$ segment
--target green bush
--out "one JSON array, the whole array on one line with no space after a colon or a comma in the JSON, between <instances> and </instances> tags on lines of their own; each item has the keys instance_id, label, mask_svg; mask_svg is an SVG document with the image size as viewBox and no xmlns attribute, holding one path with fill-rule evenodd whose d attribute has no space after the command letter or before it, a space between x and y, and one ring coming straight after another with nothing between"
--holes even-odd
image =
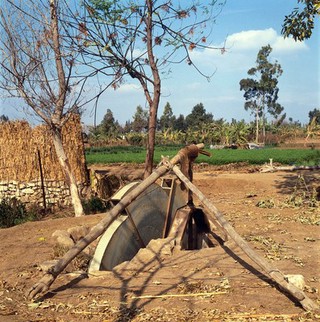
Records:
<instances>
[{"instance_id":1,"label":"green bush","mask_svg":"<svg viewBox=\"0 0 320 322\"><path fill-rule=\"evenodd\" d=\"M132 133L132 134L128 136L128 143L134 146L138 146L140 147L144 145L145 141L145 135L142 135L138 133Z\"/></svg>"},{"instance_id":2,"label":"green bush","mask_svg":"<svg viewBox=\"0 0 320 322\"><path fill-rule=\"evenodd\" d=\"M15 198L9 199L11 198L6 198L1 201L0 206L0 227L2 228L6 228L14 226L30 220L30 219L33 220L30 217L30 215L26 209L25 205L22 202Z\"/></svg>"}]
</instances>

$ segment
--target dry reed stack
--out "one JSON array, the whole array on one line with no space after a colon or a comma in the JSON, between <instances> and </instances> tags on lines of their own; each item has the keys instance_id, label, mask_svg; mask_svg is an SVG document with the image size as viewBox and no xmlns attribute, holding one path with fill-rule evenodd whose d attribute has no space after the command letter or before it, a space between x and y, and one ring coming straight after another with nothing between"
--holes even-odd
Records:
<instances>
[{"instance_id":1,"label":"dry reed stack","mask_svg":"<svg viewBox=\"0 0 320 322\"><path fill-rule=\"evenodd\" d=\"M48 126L42 125L33 128L25 121L16 121L12 122L0 122L0 181L3 187L0 190L5 191L4 184L11 184L11 190L14 190L12 185L17 184L21 186L21 184L40 182L40 163L41 161L43 175L46 186L52 185L52 182L64 182L65 178L62 170L59 164ZM86 183L87 179L84 150L80 118L78 115L72 115L62 129L62 139L65 150L77 181L81 185ZM19 192L15 195L19 198Z\"/></svg>"}]
</instances>

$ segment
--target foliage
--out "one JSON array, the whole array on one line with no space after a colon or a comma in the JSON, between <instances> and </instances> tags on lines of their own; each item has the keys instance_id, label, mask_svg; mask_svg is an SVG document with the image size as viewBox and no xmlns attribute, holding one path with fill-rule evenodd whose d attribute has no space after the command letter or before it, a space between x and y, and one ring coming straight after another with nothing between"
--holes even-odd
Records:
<instances>
[{"instance_id":1,"label":"foliage","mask_svg":"<svg viewBox=\"0 0 320 322\"><path fill-rule=\"evenodd\" d=\"M314 115L307 127L306 130L306 140L309 140L307 139L315 137L319 136L320 132L320 124L317 123L317 115Z\"/></svg>"},{"instance_id":2,"label":"foliage","mask_svg":"<svg viewBox=\"0 0 320 322\"><path fill-rule=\"evenodd\" d=\"M187 144L191 142L202 142L209 145L218 145L243 144L249 142L253 142L255 138L256 127L255 122L246 122L243 120L237 121L235 118L228 122L223 119L213 119L211 113L207 113L202 103L197 104L191 112L185 117L181 113L178 118L173 113L171 106L167 101L163 114L158 121L158 126L155 137L155 145L182 144ZM289 117L287 121L285 112L279 119L270 121L266 120L264 124L265 129L264 140L267 145L276 145L293 140L297 140L304 141L308 138L318 137L320 133L319 126L316 122L318 118L313 118L311 123L305 126L298 121L294 121ZM90 129L88 142L90 146L123 145L145 146L147 138L147 134L146 130L141 130L142 127L137 126L138 131L133 130L133 122L129 121L122 127L112 117L110 122L118 125L114 132L109 134L102 133L100 130L104 122L103 120L97 127ZM317 116L317 109L309 112L309 117ZM187 125L186 119L190 121L197 118L199 122ZM137 108L139 115L143 114L143 110L141 106ZM135 120L139 118L134 115Z\"/></svg>"},{"instance_id":3,"label":"foliage","mask_svg":"<svg viewBox=\"0 0 320 322\"><path fill-rule=\"evenodd\" d=\"M248 142L249 137L251 132L251 128L250 124L246 124L244 120L238 122L234 119L233 119L230 124L225 122L220 121L220 127L216 128L215 131L220 136L218 137L224 138L223 142L219 142L226 145L235 144L242 144Z\"/></svg>"},{"instance_id":4,"label":"foliage","mask_svg":"<svg viewBox=\"0 0 320 322\"><path fill-rule=\"evenodd\" d=\"M208 47L206 34L210 35L211 29L225 2L222 0L209 2L205 4L199 1L186 2L180 1L153 1L143 0L135 1L85 0L82 7L77 9L84 14L74 16L74 28L80 33L77 39L79 47L86 57L96 57L97 66L104 67L98 71L114 76L113 87L118 88L124 82L124 78L128 76L143 82L152 85L154 81L151 68L155 67L163 70L171 64L182 62L193 65L191 58L188 51L198 48ZM150 56L156 56L156 61L152 61L154 57ZM143 90L150 90L143 86Z\"/></svg>"},{"instance_id":5,"label":"foliage","mask_svg":"<svg viewBox=\"0 0 320 322\"><path fill-rule=\"evenodd\" d=\"M107 109L107 111L102 120L100 125L99 126L99 132L108 136L114 136L118 131L119 125L117 121L115 121L112 111L109 109Z\"/></svg>"},{"instance_id":6,"label":"foliage","mask_svg":"<svg viewBox=\"0 0 320 322\"><path fill-rule=\"evenodd\" d=\"M292 36L296 40L302 41L311 37L314 26L314 21L316 16L320 14L320 0L298 0L298 3L302 4L302 8L297 7L287 16L285 18L283 26L281 33L286 37Z\"/></svg>"},{"instance_id":7,"label":"foliage","mask_svg":"<svg viewBox=\"0 0 320 322\"><path fill-rule=\"evenodd\" d=\"M207 113L202 103L198 103L200 104L195 105L192 110L190 114L186 117L185 121L188 128L197 129L201 128L202 125L205 124L211 123L213 119L213 115L211 113Z\"/></svg>"},{"instance_id":8,"label":"foliage","mask_svg":"<svg viewBox=\"0 0 320 322\"><path fill-rule=\"evenodd\" d=\"M9 118L5 115L0 115L0 122L8 122L9 120Z\"/></svg>"},{"instance_id":9,"label":"foliage","mask_svg":"<svg viewBox=\"0 0 320 322\"><path fill-rule=\"evenodd\" d=\"M27 221L34 220L34 215L32 212L28 212L25 206L22 202L15 198L9 199L10 198L6 199L3 199L0 204L0 227L2 228L6 228L14 226L22 223Z\"/></svg>"},{"instance_id":10,"label":"foliage","mask_svg":"<svg viewBox=\"0 0 320 322\"><path fill-rule=\"evenodd\" d=\"M50 6L39 0L21 2L3 1L0 11L0 24L2 31L0 42L1 60L0 58L1 72L0 84L10 97L17 97L22 99L33 112L49 125L58 127L67 120L71 113L78 112L84 101L80 102L81 93L84 88L85 79L79 77L75 67L75 62L80 54L74 47L68 46L65 36L70 30L68 25L59 20L61 12L65 9L62 4L56 1Z\"/></svg>"},{"instance_id":11,"label":"foliage","mask_svg":"<svg viewBox=\"0 0 320 322\"><path fill-rule=\"evenodd\" d=\"M308 115L309 117L309 123L310 125L313 121L314 119L315 124L320 125L320 111L319 109L315 109L311 111L310 111Z\"/></svg>"},{"instance_id":12,"label":"foliage","mask_svg":"<svg viewBox=\"0 0 320 322\"><path fill-rule=\"evenodd\" d=\"M259 119L263 120L263 126L265 126L265 115L268 113L276 118L280 115L284 108L278 103L277 104L279 90L277 86L278 82L278 78L282 73L281 65L277 61L274 63L269 62L269 56L272 51L271 45L268 45L261 48L257 55L256 66L248 70L248 75L253 77L240 80L240 90L244 92L244 97L246 101L244 106L246 110L252 110L253 115L255 113L257 125L256 142L258 142Z\"/></svg>"},{"instance_id":13,"label":"foliage","mask_svg":"<svg viewBox=\"0 0 320 322\"><path fill-rule=\"evenodd\" d=\"M208 145L232 145L230 144L242 145L248 142L253 142L255 135L255 126L253 122L247 124L244 120L238 121L233 120L229 123L221 119L202 125L199 129L189 128L183 131L170 128L156 132L156 145L184 145L193 142L202 142ZM296 122L285 122L280 126L273 122L266 124L265 144L269 146L277 146L283 143L290 146L301 146L307 143L306 136L313 138L318 137L320 133L318 127L309 125L305 127ZM147 134L143 133L131 132L127 133L123 132L116 137L106 137L102 135L95 135L91 132L89 136L88 144L92 147L117 146L126 146L130 145L140 147L145 146ZM302 142L296 144L290 143L295 141Z\"/></svg>"},{"instance_id":14,"label":"foliage","mask_svg":"<svg viewBox=\"0 0 320 322\"><path fill-rule=\"evenodd\" d=\"M86 200L82 200L82 203L84 211L86 215L91 214L101 213L106 211L108 208L106 202L100 198L95 196L91 196L90 199Z\"/></svg>"},{"instance_id":15,"label":"foliage","mask_svg":"<svg viewBox=\"0 0 320 322\"><path fill-rule=\"evenodd\" d=\"M126 146L104 146L102 147L91 147L86 149L86 153L89 154L105 154L116 153L114 154L121 153L140 153L143 149L142 147Z\"/></svg>"},{"instance_id":16,"label":"foliage","mask_svg":"<svg viewBox=\"0 0 320 322\"><path fill-rule=\"evenodd\" d=\"M305 129L299 123L290 121L292 122L285 122L279 127L277 127L276 132L278 136L278 142L281 143L285 142L287 140L296 140L296 139L304 136L304 133Z\"/></svg>"},{"instance_id":17,"label":"foliage","mask_svg":"<svg viewBox=\"0 0 320 322\"><path fill-rule=\"evenodd\" d=\"M162 116L160 117L159 124L160 130L165 130L171 128L173 128L175 120L171 106L169 102L167 102L164 108L164 110Z\"/></svg>"},{"instance_id":18,"label":"foliage","mask_svg":"<svg viewBox=\"0 0 320 322\"><path fill-rule=\"evenodd\" d=\"M173 125L174 130L181 131L185 131L187 127L186 125L185 118L183 114L180 114L179 116L175 118L174 125L174 127Z\"/></svg>"},{"instance_id":19,"label":"foliage","mask_svg":"<svg viewBox=\"0 0 320 322\"><path fill-rule=\"evenodd\" d=\"M318 209L319 205L319 198L318 194L317 189L310 184L310 185L306 183L305 177L301 174L299 174L297 178L296 183L294 187L293 192L286 202L287 205L294 207L300 207L304 205L308 207L312 207Z\"/></svg>"},{"instance_id":20,"label":"foliage","mask_svg":"<svg viewBox=\"0 0 320 322\"><path fill-rule=\"evenodd\" d=\"M135 132L141 132L145 131L148 127L148 111L143 109L140 105L138 107L137 105L136 111L133 117L133 121L131 125L132 130Z\"/></svg>"},{"instance_id":21,"label":"foliage","mask_svg":"<svg viewBox=\"0 0 320 322\"><path fill-rule=\"evenodd\" d=\"M305 225L313 225L320 226L320 212L318 210L310 212L303 212L296 217L296 221L301 223ZM319 202L318 205L319 207Z\"/></svg>"},{"instance_id":22,"label":"foliage","mask_svg":"<svg viewBox=\"0 0 320 322\"><path fill-rule=\"evenodd\" d=\"M253 242L257 244L264 249L265 255L265 257L269 259L270 260L280 260L284 250L283 244L277 242L270 237L266 237L259 235L258 236L254 235L249 235L251 236L246 237L246 240ZM269 208L271 207L266 207Z\"/></svg>"},{"instance_id":23,"label":"foliage","mask_svg":"<svg viewBox=\"0 0 320 322\"><path fill-rule=\"evenodd\" d=\"M260 200L256 205L257 207L262 208L266 208L270 209L275 207L275 204L273 199L263 199L265 200Z\"/></svg>"}]
</instances>

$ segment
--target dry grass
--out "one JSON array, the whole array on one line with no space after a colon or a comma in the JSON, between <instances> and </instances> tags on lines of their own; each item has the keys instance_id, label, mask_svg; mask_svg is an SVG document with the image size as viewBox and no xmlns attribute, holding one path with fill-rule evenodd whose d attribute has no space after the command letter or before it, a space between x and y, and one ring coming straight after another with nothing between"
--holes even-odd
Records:
<instances>
[{"instance_id":1,"label":"dry grass","mask_svg":"<svg viewBox=\"0 0 320 322\"><path fill-rule=\"evenodd\" d=\"M59 164L55 151L48 126L42 125L33 128L25 121L17 121L13 122L0 122L0 181L4 181L8 182L12 180L28 182L35 180L40 180L40 175L38 155L38 149L40 152L41 161L45 180L64 180L64 175ZM84 150L81 131L80 117L74 114L68 121L62 129L63 143L69 162L73 169L78 182L85 182L86 175Z\"/></svg>"}]
</instances>

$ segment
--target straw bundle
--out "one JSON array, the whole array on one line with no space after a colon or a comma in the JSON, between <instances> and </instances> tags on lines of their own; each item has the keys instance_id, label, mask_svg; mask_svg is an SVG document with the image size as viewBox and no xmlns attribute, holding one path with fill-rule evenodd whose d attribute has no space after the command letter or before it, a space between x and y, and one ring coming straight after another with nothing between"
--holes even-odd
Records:
<instances>
[{"instance_id":1,"label":"straw bundle","mask_svg":"<svg viewBox=\"0 0 320 322\"><path fill-rule=\"evenodd\" d=\"M40 125L32 129L30 125L25 121L17 121L13 122L4 122L0 123L0 181L10 181L14 180L28 182L40 179L40 172L38 154L39 150L45 180L64 180L64 174L59 164L55 151L50 132L49 127L45 125ZM64 148L77 181L83 184L86 180L86 169L83 144L82 139L80 117L77 115L72 115L62 130L62 136Z\"/></svg>"}]
</instances>

